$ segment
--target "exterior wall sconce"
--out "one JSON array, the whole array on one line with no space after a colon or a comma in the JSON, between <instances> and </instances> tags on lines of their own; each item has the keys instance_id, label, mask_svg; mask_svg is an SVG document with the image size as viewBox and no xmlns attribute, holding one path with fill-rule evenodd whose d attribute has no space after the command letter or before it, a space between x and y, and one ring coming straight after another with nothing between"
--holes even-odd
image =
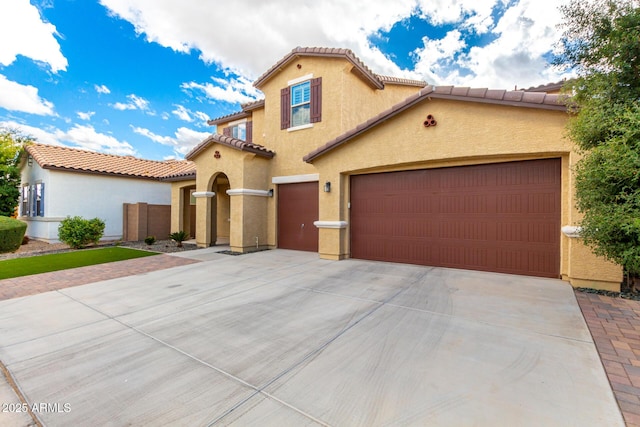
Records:
<instances>
[{"instance_id":1,"label":"exterior wall sconce","mask_svg":"<svg viewBox=\"0 0 640 427\"><path fill-rule=\"evenodd\" d=\"M325 181L324 188L324 192L328 192L327 193L331 192L331 182L327 181L326 183Z\"/></svg>"},{"instance_id":2,"label":"exterior wall sconce","mask_svg":"<svg viewBox=\"0 0 640 427\"><path fill-rule=\"evenodd\" d=\"M273 189L269 189L268 192L268 197L273 197L274 195L274 191Z\"/></svg>"},{"instance_id":3,"label":"exterior wall sconce","mask_svg":"<svg viewBox=\"0 0 640 427\"><path fill-rule=\"evenodd\" d=\"M27 162L28 166L33 166L33 157L30 155L28 155Z\"/></svg>"}]
</instances>

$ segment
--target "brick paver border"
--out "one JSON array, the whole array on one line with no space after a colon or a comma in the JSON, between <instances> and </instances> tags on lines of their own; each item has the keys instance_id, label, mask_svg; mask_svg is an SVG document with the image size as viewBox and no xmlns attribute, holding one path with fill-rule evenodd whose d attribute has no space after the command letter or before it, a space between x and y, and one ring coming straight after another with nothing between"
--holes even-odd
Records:
<instances>
[{"instance_id":1,"label":"brick paver border","mask_svg":"<svg viewBox=\"0 0 640 427\"><path fill-rule=\"evenodd\" d=\"M580 292L576 292L576 297L592 336L614 393L628 427L640 427L640 301L630 300Z\"/></svg>"},{"instance_id":2,"label":"brick paver border","mask_svg":"<svg viewBox=\"0 0 640 427\"><path fill-rule=\"evenodd\" d=\"M9 279L0 280L0 300L15 298L50 291L111 279L145 273L158 270L201 262L202 261L192 259L161 254L153 256L96 265L40 274Z\"/></svg>"}]
</instances>

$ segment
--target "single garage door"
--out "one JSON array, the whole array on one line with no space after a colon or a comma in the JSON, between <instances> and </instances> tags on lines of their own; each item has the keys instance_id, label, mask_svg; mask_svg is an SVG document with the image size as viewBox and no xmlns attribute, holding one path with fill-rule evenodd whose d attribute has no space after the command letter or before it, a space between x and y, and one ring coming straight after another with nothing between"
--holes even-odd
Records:
<instances>
[{"instance_id":1,"label":"single garage door","mask_svg":"<svg viewBox=\"0 0 640 427\"><path fill-rule=\"evenodd\" d=\"M303 183L285 184L278 185L278 248L318 252L318 230L313 223L318 220L319 203L318 182L307 182Z\"/></svg>"},{"instance_id":2,"label":"single garage door","mask_svg":"<svg viewBox=\"0 0 640 427\"><path fill-rule=\"evenodd\" d=\"M355 258L558 278L560 261L561 175L561 159L545 159L539 160L351 176L351 256Z\"/></svg>"}]
</instances>

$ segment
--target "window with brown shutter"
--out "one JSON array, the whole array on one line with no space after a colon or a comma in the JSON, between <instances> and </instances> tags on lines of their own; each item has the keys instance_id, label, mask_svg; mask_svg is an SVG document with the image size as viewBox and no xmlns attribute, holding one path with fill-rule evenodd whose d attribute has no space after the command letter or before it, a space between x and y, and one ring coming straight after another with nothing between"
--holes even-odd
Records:
<instances>
[{"instance_id":1,"label":"window with brown shutter","mask_svg":"<svg viewBox=\"0 0 640 427\"><path fill-rule=\"evenodd\" d=\"M322 105L322 92L321 88L322 84L322 79L323 78L319 77L311 80L311 104L310 123L316 123L321 121Z\"/></svg>"},{"instance_id":2,"label":"window with brown shutter","mask_svg":"<svg viewBox=\"0 0 640 427\"><path fill-rule=\"evenodd\" d=\"M316 78L281 89L281 129L286 129L299 126L306 124L320 122L322 118L322 77Z\"/></svg>"},{"instance_id":3,"label":"window with brown shutter","mask_svg":"<svg viewBox=\"0 0 640 427\"><path fill-rule=\"evenodd\" d=\"M289 128L290 124L290 88L286 87L281 90L281 129L285 129Z\"/></svg>"},{"instance_id":4,"label":"window with brown shutter","mask_svg":"<svg viewBox=\"0 0 640 427\"><path fill-rule=\"evenodd\" d=\"M247 123L246 121L246 141L248 142L252 142L252 130L253 126L252 125L252 121L248 121Z\"/></svg>"}]
</instances>

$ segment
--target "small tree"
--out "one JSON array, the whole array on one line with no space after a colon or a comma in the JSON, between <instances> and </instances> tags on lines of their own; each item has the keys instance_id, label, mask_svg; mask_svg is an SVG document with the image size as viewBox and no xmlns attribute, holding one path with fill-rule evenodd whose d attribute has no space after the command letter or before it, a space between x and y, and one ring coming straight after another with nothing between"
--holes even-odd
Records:
<instances>
[{"instance_id":1,"label":"small tree","mask_svg":"<svg viewBox=\"0 0 640 427\"><path fill-rule=\"evenodd\" d=\"M0 216L12 216L18 204L20 179L19 163L20 155L23 149L24 145L31 141L31 138L21 135L18 131L2 128L0 128Z\"/></svg>"},{"instance_id":2,"label":"small tree","mask_svg":"<svg viewBox=\"0 0 640 427\"><path fill-rule=\"evenodd\" d=\"M560 53L555 60L555 64L576 70L578 77L565 88L571 96L576 115L569 125L569 134L582 151L583 157L576 167L576 188L577 208L583 214L581 235L594 252L621 265L633 278L640 275L640 11L637 0L575 0L560 8L564 16L564 31L560 46Z\"/></svg>"}]
</instances>

